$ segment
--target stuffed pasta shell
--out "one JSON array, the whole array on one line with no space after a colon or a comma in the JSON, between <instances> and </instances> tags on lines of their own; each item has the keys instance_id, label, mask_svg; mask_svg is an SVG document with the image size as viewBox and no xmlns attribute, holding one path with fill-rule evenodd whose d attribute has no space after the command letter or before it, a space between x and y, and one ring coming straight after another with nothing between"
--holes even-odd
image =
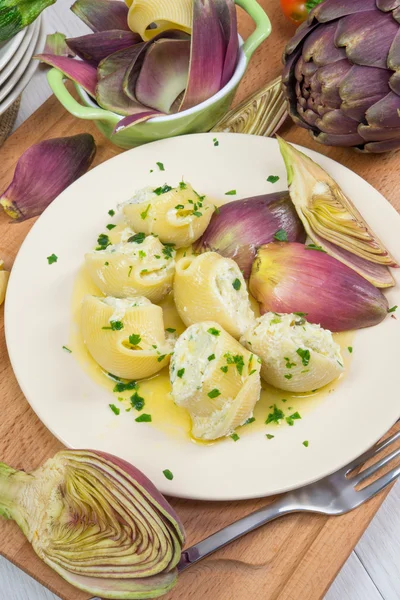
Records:
<instances>
[{"instance_id":1,"label":"stuffed pasta shell","mask_svg":"<svg viewBox=\"0 0 400 600\"><path fill-rule=\"evenodd\" d=\"M245 280L236 262L229 258L225 258L214 252L207 252L197 256L184 257L177 262L174 283L174 295L176 307L179 314L186 326L209 319L214 320L230 334L237 339L249 328L255 317L251 307Z\"/></svg>"},{"instance_id":2,"label":"stuffed pasta shell","mask_svg":"<svg viewBox=\"0 0 400 600\"><path fill-rule=\"evenodd\" d=\"M258 319L243 335L240 342L262 359L261 376L268 383L275 387L292 392L306 392L325 386L339 376L344 371L343 360L339 345L334 342L331 332L322 328L318 325L309 323L302 317L295 314L279 314L268 312Z\"/></svg>"},{"instance_id":3,"label":"stuffed pasta shell","mask_svg":"<svg viewBox=\"0 0 400 600\"><path fill-rule=\"evenodd\" d=\"M137 296L144 296L156 303L161 301L171 290L175 268L175 251L170 247L166 247L154 236L146 236L141 233L136 234L129 227L120 233L120 241L114 244L110 244L102 250L96 250L89 252L84 256L87 269L94 283L105 295L122 298Z\"/></svg>"},{"instance_id":4,"label":"stuffed pasta shell","mask_svg":"<svg viewBox=\"0 0 400 600\"><path fill-rule=\"evenodd\" d=\"M177 189L166 185L156 189L148 188L138 191L132 199L122 205L124 215L132 228L138 231L157 235L162 242L173 244L178 248L188 246L201 237L208 225L215 209L213 204L204 196L199 196L188 183L181 182Z\"/></svg>"},{"instance_id":5,"label":"stuffed pasta shell","mask_svg":"<svg viewBox=\"0 0 400 600\"><path fill-rule=\"evenodd\" d=\"M142 379L154 375L169 363L170 357L174 343L171 339L167 339L165 335L162 308L151 303L146 297L139 297L122 299L111 297L102 298L93 296L87 296L83 299L81 314L81 328L84 342L89 352L96 362L106 371L124 379Z\"/></svg>"},{"instance_id":6,"label":"stuffed pasta shell","mask_svg":"<svg viewBox=\"0 0 400 600\"><path fill-rule=\"evenodd\" d=\"M192 434L195 439L212 440L229 435L252 415L255 404L259 400L261 388L260 379L260 364L257 357L245 349L216 322L208 321L191 325L178 339L170 366L170 377L174 402L188 410L192 421Z\"/></svg>"}]
</instances>

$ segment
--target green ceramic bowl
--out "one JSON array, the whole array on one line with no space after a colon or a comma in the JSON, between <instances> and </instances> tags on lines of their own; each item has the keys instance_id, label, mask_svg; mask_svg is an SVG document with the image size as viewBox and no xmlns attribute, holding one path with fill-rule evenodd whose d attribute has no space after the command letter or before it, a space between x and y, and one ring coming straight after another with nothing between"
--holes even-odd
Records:
<instances>
[{"instance_id":1,"label":"green ceramic bowl","mask_svg":"<svg viewBox=\"0 0 400 600\"><path fill-rule=\"evenodd\" d=\"M52 68L48 74L48 81L55 95L61 103L70 113L79 118L94 121L99 130L114 144L122 148L131 148L146 143L179 135L209 131L219 121L229 108L237 88L245 72L251 57L255 50L269 35L271 31L271 25L268 17L256 0L235 0L236 4L244 9L251 17L255 21L256 29L244 43L240 39L241 45L237 67L230 82L214 96L191 109L174 114L154 118L114 134L114 128L123 117L117 114L99 107L78 84L76 86L82 105L75 100L64 85L65 76L58 69Z\"/></svg>"}]
</instances>

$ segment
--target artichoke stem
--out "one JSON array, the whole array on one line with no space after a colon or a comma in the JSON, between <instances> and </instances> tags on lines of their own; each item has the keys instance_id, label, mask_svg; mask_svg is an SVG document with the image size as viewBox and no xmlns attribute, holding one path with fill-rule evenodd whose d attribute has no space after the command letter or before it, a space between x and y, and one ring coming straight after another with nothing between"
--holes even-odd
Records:
<instances>
[{"instance_id":1,"label":"artichoke stem","mask_svg":"<svg viewBox=\"0 0 400 600\"><path fill-rule=\"evenodd\" d=\"M26 519L23 515L20 504L19 499L23 493L23 488L27 487L32 480L32 476L22 471L15 470L3 463L0 463L0 516L9 519L15 520L22 530L26 530Z\"/></svg>"}]
</instances>

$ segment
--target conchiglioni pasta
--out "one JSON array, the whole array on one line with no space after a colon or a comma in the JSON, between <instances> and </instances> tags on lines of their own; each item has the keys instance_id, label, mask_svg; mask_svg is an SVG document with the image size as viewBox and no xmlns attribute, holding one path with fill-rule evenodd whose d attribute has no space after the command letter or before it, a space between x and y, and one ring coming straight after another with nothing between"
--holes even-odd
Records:
<instances>
[{"instance_id":1,"label":"conchiglioni pasta","mask_svg":"<svg viewBox=\"0 0 400 600\"><path fill-rule=\"evenodd\" d=\"M207 252L197 256L184 257L177 262L174 283L174 297L177 310L186 326L208 319L214 320L237 340L255 319L251 306L248 293L244 278L236 262L231 259L225 258L214 252Z\"/></svg>"},{"instance_id":2,"label":"conchiglioni pasta","mask_svg":"<svg viewBox=\"0 0 400 600\"><path fill-rule=\"evenodd\" d=\"M157 235L162 242L174 244L176 248L185 247L190 245L201 237L208 225L215 209L213 204L204 196L199 196L188 183L181 182L180 186L173 188L166 185L155 190L148 188L138 191L132 199L122 205L123 212L130 226L137 231Z\"/></svg>"},{"instance_id":3,"label":"conchiglioni pasta","mask_svg":"<svg viewBox=\"0 0 400 600\"><path fill-rule=\"evenodd\" d=\"M277 388L293 392L306 392L323 387L339 376L344 370L343 362L339 345L334 342L331 332L322 328L318 325L308 323L304 318L295 314L279 314L268 312L258 319L243 335L240 342L260 357L262 361L261 376L268 383Z\"/></svg>"},{"instance_id":4,"label":"conchiglioni pasta","mask_svg":"<svg viewBox=\"0 0 400 600\"><path fill-rule=\"evenodd\" d=\"M171 247L166 247L154 236L144 236L144 234L136 234L129 227L120 232L120 243L111 244L104 249L88 252L85 256L86 267L95 285L106 295L122 298L131 297L138 295L146 297L154 302L160 302L171 290L175 268L174 251Z\"/></svg>"},{"instance_id":5,"label":"conchiglioni pasta","mask_svg":"<svg viewBox=\"0 0 400 600\"><path fill-rule=\"evenodd\" d=\"M122 299L110 297L102 298L87 295L82 302L81 321L81 327L83 338L89 352L97 363L106 371L124 379L142 379L154 375L169 363L171 353L173 349L173 341L166 339L165 335L162 309L158 306L154 305L145 297L139 297Z\"/></svg>"},{"instance_id":6,"label":"conchiglioni pasta","mask_svg":"<svg viewBox=\"0 0 400 600\"><path fill-rule=\"evenodd\" d=\"M172 395L175 403L187 409L192 419L192 434L195 439L212 440L229 435L252 415L255 404L259 400L261 388L260 379L260 364L257 357L245 349L216 322L207 321L190 326L178 339L170 366L170 376L172 387Z\"/></svg>"}]
</instances>

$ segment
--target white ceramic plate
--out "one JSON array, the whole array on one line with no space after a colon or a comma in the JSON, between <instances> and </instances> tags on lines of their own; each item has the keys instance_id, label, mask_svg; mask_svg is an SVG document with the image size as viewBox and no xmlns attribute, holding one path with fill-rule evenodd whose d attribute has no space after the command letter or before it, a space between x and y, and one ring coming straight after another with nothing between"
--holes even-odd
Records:
<instances>
[{"instance_id":1,"label":"white ceramic plate","mask_svg":"<svg viewBox=\"0 0 400 600\"><path fill-rule=\"evenodd\" d=\"M26 35L27 29L25 28L19 32L12 38L4 43L0 44L0 71L4 68L16 52L24 37Z\"/></svg>"},{"instance_id":2,"label":"white ceramic plate","mask_svg":"<svg viewBox=\"0 0 400 600\"><path fill-rule=\"evenodd\" d=\"M36 22L27 28L26 33L19 47L14 55L0 72L0 86L6 81L9 76L13 73L20 63L21 60L24 56L27 51L29 54L29 46L37 26Z\"/></svg>"},{"instance_id":3,"label":"white ceramic plate","mask_svg":"<svg viewBox=\"0 0 400 600\"><path fill-rule=\"evenodd\" d=\"M31 58L30 63L28 60L28 65L25 70L6 97L0 101L0 114L4 113L15 101L29 83L38 67L39 67L39 61L31 59L33 55L38 54L42 51L45 42L46 34L45 28L40 20L39 27L38 36L34 45L29 47Z\"/></svg>"},{"instance_id":4,"label":"white ceramic plate","mask_svg":"<svg viewBox=\"0 0 400 600\"><path fill-rule=\"evenodd\" d=\"M38 19L34 24L34 30L28 47L24 55L20 61L17 67L11 74L7 80L1 85L0 92L0 101L4 99L13 89L17 84L25 72L29 64L32 59L33 52L39 35L40 27L40 20Z\"/></svg>"},{"instance_id":5,"label":"white ceramic plate","mask_svg":"<svg viewBox=\"0 0 400 600\"><path fill-rule=\"evenodd\" d=\"M329 395L293 427L282 426L273 440L268 441L262 431L246 435L235 443L231 440L206 446L171 438L147 423L135 423L130 412L116 417L107 406L116 399L92 381L72 355L62 350L69 338L71 317L71 296L74 280L84 255L106 223L108 210L131 196L136 189L149 185L175 184L183 177L203 193L230 200L225 191L237 189L237 198L286 189L286 177L276 140L260 137L218 133L219 147L214 147L213 133L187 136L156 142L123 153L95 168L71 186L54 201L33 227L20 250L11 275L6 302L6 338L12 365L23 392L41 420L66 446L101 449L123 457L145 472L165 494L207 500L240 499L268 495L302 486L333 472L360 454L377 441L400 416L398 362L400 321L388 317L381 325L357 332L354 341L353 361L347 375L334 393ZM317 153L303 149L336 178L393 253L400 258L400 218L388 202L365 181L343 166ZM388 291L389 305L400 304L400 293L398 288ZM168 482L161 473L165 468L173 471L174 479ZM46 257L54 253L59 257L57 263L49 266ZM274 186L265 180L270 175L281 176ZM165 172L158 171L156 161L164 162ZM304 440L310 441L307 449L301 444Z\"/></svg>"}]
</instances>

